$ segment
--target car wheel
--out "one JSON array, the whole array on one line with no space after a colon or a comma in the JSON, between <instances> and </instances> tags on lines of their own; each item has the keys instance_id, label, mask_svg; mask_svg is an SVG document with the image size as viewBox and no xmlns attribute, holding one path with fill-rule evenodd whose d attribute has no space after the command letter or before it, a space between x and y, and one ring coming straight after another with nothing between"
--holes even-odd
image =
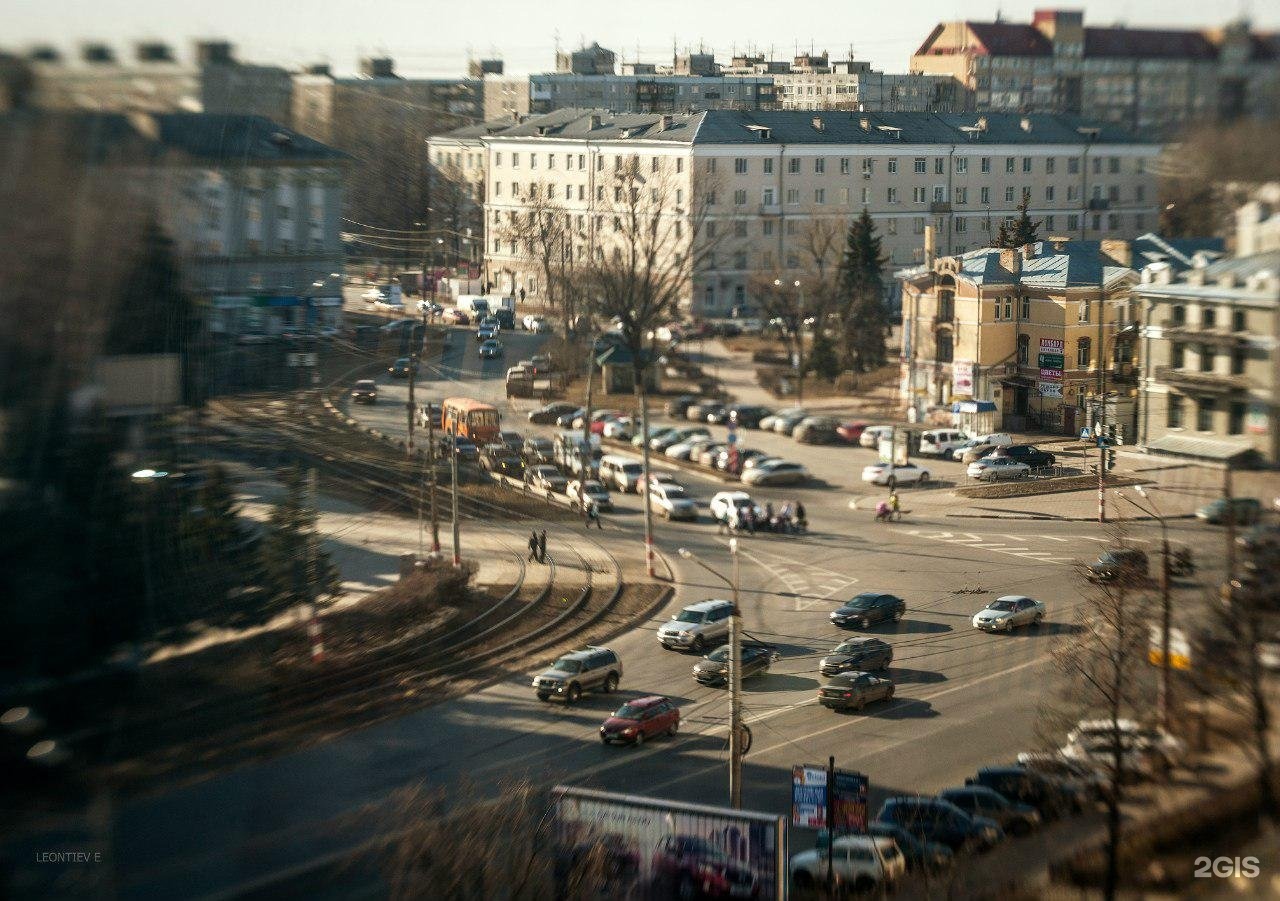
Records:
<instances>
[{"instance_id":1,"label":"car wheel","mask_svg":"<svg viewBox=\"0 0 1280 901\"><path fill-rule=\"evenodd\" d=\"M566 698L567 702L571 704L580 700L582 692L581 687L576 683L570 685L567 691Z\"/></svg>"},{"instance_id":2,"label":"car wheel","mask_svg":"<svg viewBox=\"0 0 1280 901\"><path fill-rule=\"evenodd\" d=\"M1034 618L1031 624L1034 627L1038 627L1042 624L1043 620L1043 614L1038 614Z\"/></svg>"},{"instance_id":3,"label":"car wheel","mask_svg":"<svg viewBox=\"0 0 1280 901\"><path fill-rule=\"evenodd\" d=\"M645 735L642 729L637 731L636 736L634 740L634 745L638 747L642 746L645 740Z\"/></svg>"},{"instance_id":4,"label":"car wheel","mask_svg":"<svg viewBox=\"0 0 1280 901\"><path fill-rule=\"evenodd\" d=\"M929 473L926 471L919 474L918 484L923 485L929 481Z\"/></svg>"},{"instance_id":5,"label":"car wheel","mask_svg":"<svg viewBox=\"0 0 1280 901\"><path fill-rule=\"evenodd\" d=\"M862 711L864 708L866 703L864 698L860 697L851 705L851 709L855 711Z\"/></svg>"},{"instance_id":6,"label":"car wheel","mask_svg":"<svg viewBox=\"0 0 1280 901\"><path fill-rule=\"evenodd\" d=\"M667 735L672 737L676 735L678 731L679 725L678 721L671 724L667 730Z\"/></svg>"},{"instance_id":7,"label":"car wheel","mask_svg":"<svg viewBox=\"0 0 1280 901\"><path fill-rule=\"evenodd\" d=\"M892 617L892 621L896 623L901 621L903 619L905 611L901 609L894 610Z\"/></svg>"},{"instance_id":8,"label":"car wheel","mask_svg":"<svg viewBox=\"0 0 1280 901\"><path fill-rule=\"evenodd\" d=\"M863 617L860 622L861 626L864 630L869 628L871 624L869 617Z\"/></svg>"},{"instance_id":9,"label":"car wheel","mask_svg":"<svg viewBox=\"0 0 1280 901\"><path fill-rule=\"evenodd\" d=\"M604 693L611 693L617 689L619 681L617 675L611 673L606 679L603 686Z\"/></svg>"},{"instance_id":10,"label":"car wheel","mask_svg":"<svg viewBox=\"0 0 1280 901\"><path fill-rule=\"evenodd\" d=\"M705 641L701 635L695 637L691 646L693 650L699 654L702 654L705 650Z\"/></svg>"},{"instance_id":11,"label":"car wheel","mask_svg":"<svg viewBox=\"0 0 1280 901\"><path fill-rule=\"evenodd\" d=\"M536 697L541 701L547 701L549 698L549 693L545 692L537 692Z\"/></svg>"},{"instance_id":12,"label":"car wheel","mask_svg":"<svg viewBox=\"0 0 1280 901\"><path fill-rule=\"evenodd\" d=\"M891 684L887 689L887 693L885 697L886 702L890 701L894 698L895 690L895 686Z\"/></svg>"}]
</instances>

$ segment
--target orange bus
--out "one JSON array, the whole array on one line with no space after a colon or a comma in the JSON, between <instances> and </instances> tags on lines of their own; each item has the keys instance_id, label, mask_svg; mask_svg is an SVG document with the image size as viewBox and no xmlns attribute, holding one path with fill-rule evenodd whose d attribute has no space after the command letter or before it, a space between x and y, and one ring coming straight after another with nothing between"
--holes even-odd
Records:
<instances>
[{"instance_id":1,"label":"orange bus","mask_svg":"<svg viewBox=\"0 0 1280 901\"><path fill-rule=\"evenodd\" d=\"M471 398L459 397L445 398L442 403L442 429L445 433L469 439L478 447L500 440L500 421L499 412L496 407Z\"/></svg>"}]
</instances>

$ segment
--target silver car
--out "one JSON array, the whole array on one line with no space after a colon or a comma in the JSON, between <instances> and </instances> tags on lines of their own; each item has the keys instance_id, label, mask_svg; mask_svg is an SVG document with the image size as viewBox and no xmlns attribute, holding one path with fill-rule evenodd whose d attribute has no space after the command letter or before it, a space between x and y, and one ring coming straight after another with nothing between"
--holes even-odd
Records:
<instances>
[{"instance_id":1,"label":"silver car","mask_svg":"<svg viewBox=\"0 0 1280 901\"><path fill-rule=\"evenodd\" d=\"M1041 602L1025 596L1004 596L995 600L973 617L972 623L975 628L984 631L994 632L998 631L1009 632L1017 627L1027 625L1038 626L1045 616L1045 605Z\"/></svg>"},{"instance_id":2,"label":"silver car","mask_svg":"<svg viewBox=\"0 0 1280 901\"><path fill-rule=\"evenodd\" d=\"M672 617L672 621L661 626L657 631L658 640L667 649L691 649L702 654L708 646L714 646L728 636L733 606L732 601L713 599L690 605Z\"/></svg>"},{"instance_id":3,"label":"silver car","mask_svg":"<svg viewBox=\"0 0 1280 901\"><path fill-rule=\"evenodd\" d=\"M545 701L553 697L560 697L568 703L576 703L584 690L598 690L608 694L616 689L622 676L622 663L616 652L604 647L588 646L563 655L532 680L532 685L538 698Z\"/></svg>"}]
</instances>

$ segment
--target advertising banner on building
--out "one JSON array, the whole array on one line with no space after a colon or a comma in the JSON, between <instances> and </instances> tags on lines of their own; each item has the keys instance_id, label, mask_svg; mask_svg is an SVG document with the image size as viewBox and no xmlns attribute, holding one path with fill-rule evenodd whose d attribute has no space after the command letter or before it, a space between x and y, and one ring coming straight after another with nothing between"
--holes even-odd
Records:
<instances>
[{"instance_id":1,"label":"advertising banner on building","mask_svg":"<svg viewBox=\"0 0 1280 901\"><path fill-rule=\"evenodd\" d=\"M776 901L784 898L787 854L786 817L651 798L559 786L551 793L557 845L557 874L567 883L573 875L573 866L595 853L604 853L608 883L599 896L632 901L679 897L749 898Z\"/></svg>"},{"instance_id":2,"label":"advertising banner on building","mask_svg":"<svg viewBox=\"0 0 1280 901\"><path fill-rule=\"evenodd\" d=\"M1060 368L1041 368L1039 377L1041 381L1061 381L1063 377L1063 370Z\"/></svg>"},{"instance_id":3,"label":"advertising banner on building","mask_svg":"<svg viewBox=\"0 0 1280 901\"><path fill-rule=\"evenodd\" d=\"M1063 370L1065 361L1063 354L1043 353L1038 354L1038 366L1042 369Z\"/></svg>"},{"instance_id":4,"label":"advertising banner on building","mask_svg":"<svg viewBox=\"0 0 1280 901\"><path fill-rule=\"evenodd\" d=\"M1039 342L1039 353L1057 354L1061 355L1065 353L1065 339L1041 338Z\"/></svg>"},{"instance_id":5,"label":"advertising banner on building","mask_svg":"<svg viewBox=\"0 0 1280 901\"><path fill-rule=\"evenodd\" d=\"M1062 397L1062 383L1051 381L1039 381L1037 384L1037 390L1042 397Z\"/></svg>"},{"instance_id":6,"label":"advertising banner on building","mask_svg":"<svg viewBox=\"0 0 1280 901\"><path fill-rule=\"evenodd\" d=\"M970 361L953 361L952 366L952 395L972 395L974 390L974 364Z\"/></svg>"},{"instance_id":7,"label":"advertising banner on building","mask_svg":"<svg viewBox=\"0 0 1280 901\"><path fill-rule=\"evenodd\" d=\"M804 765L794 765L792 775L792 807L791 826L799 828L821 829L826 827L827 797L827 770L826 766Z\"/></svg>"}]
</instances>

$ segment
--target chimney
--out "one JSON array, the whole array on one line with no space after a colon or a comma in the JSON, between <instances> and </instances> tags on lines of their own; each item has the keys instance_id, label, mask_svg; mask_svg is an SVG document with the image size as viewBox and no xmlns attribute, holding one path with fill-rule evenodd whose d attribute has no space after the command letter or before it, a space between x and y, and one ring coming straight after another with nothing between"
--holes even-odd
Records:
<instances>
[{"instance_id":1,"label":"chimney","mask_svg":"<svg viewBox=\"0 0 1280 901\"><path fill-rule=\"evenodd\" d=\"M81 57L83 62L94 65L115 64L115 56L110 46L102 43L85 43L81 49Z\"/></svg>"},{"instance_id":2,"label":"chimney","mask_svg":"<svg viewBox=\"0 0 1280 901\"><path fill-rule=\"evenodd\" d=\"M175 61L170 46L162 42L139 42L135 47L135 55L138 62L143 64L166 63L171 63Z\"/></svg>"},{"instance_id":3,"label":"chimney","mask_svg":"<svg viewBox=\"0 0 1280 901\"><path fill-rule=\"evenodd\" d=\"M673 115L662 115L659 124L659 131L666 131L672 128L674 119Z\"/></svg>"},{"instance_id":4,"label":"chimney","mask_svg":"<svg viewBox=\"0 0 1280 901\"><path fill-rule=\"evenodd\" d=\"M597 114L591 114L589 118L589 130L593 131L600 128L602 123L601 115Z\"/></svg>"},{"instance_id":5,"label":"chimney","mask_svg":"<svg viewBox=\"0 0 1280 901\"><path fill-rule=\"evenodd\" d=\"M859 119L859 123L861 130L869 132L870 128L870 122L869 118L864 116Z\"/></svg>"},{"instance_id":6,"label":"chimney","mask_svg":"<svg viewBox=\"0 0 1280 901\"><path fill-rule=\"evenodd\" d=\"M1021 256L1017 248L1002 248L1000 251L1000 264L1002 268L1016 276L1020 274L1021 270Z\"/></svg>"},{"instance_id":7,"label":"chimney","mask_svg":"<svg viewBox=\"0 0 1280 901\"><path fill-rule=\"evenodd\" d=\"M935 237L935 229L933 225L926 225L924 233L924 266L931 269L934 263L936 254Z\"/></svg>"},{"instance_id":8,"label":"chimney","mask_svg":"<svg viewBox=\"0 0 1280 901\"><path fill-rule=\"evenodd\" d=\"M812 127L816 130L820 132L824 130L824 124L822 118L818 116L814 116L811 121Z\"/></svg>"},{"instance_id":9,"label":"chimney","mask_svg":"<svg viewBox=\"0 0 1280 901\"><path fill-rule=\"evenodd\" d=\"M1129 241L1118 239L1101 239L1100 244L1100 250L1103 255L1109 257L1122 267L1132 267L1132 246Z\"/></svg>"},{"instance_id":10,"label":"chimney","mask_svg":"<svg viewBox=\"0 0 1280 901\"><path fill-rule=\"evenodd\" d=\"M1020 126L1022 131L1029 133L1032 131L1032 123L1029 117L1022 117L1020 121Z\"/></svg>"},{"instance_id":11,"label":"chimney","mask_svg":"<svg viewBox=\"0 0 1280 901\"><path fill-rule=\"evenodd\" d=\"M368 78L396 78L394 70L394 59L387 57L376 58L370 57L360 59L360 74Z\"/></svg>"},{"instance_id":12,"label":"chimney","mask_svg":"<svg viewBox=\"0 0 1280 901\"><path fill-rule=\"evenodd\" d=\"M227 65L234 63L233 45L228 41L198 41L195 46L196 60L199 66L212 65Z\"/></svg>"}]
</instances>

